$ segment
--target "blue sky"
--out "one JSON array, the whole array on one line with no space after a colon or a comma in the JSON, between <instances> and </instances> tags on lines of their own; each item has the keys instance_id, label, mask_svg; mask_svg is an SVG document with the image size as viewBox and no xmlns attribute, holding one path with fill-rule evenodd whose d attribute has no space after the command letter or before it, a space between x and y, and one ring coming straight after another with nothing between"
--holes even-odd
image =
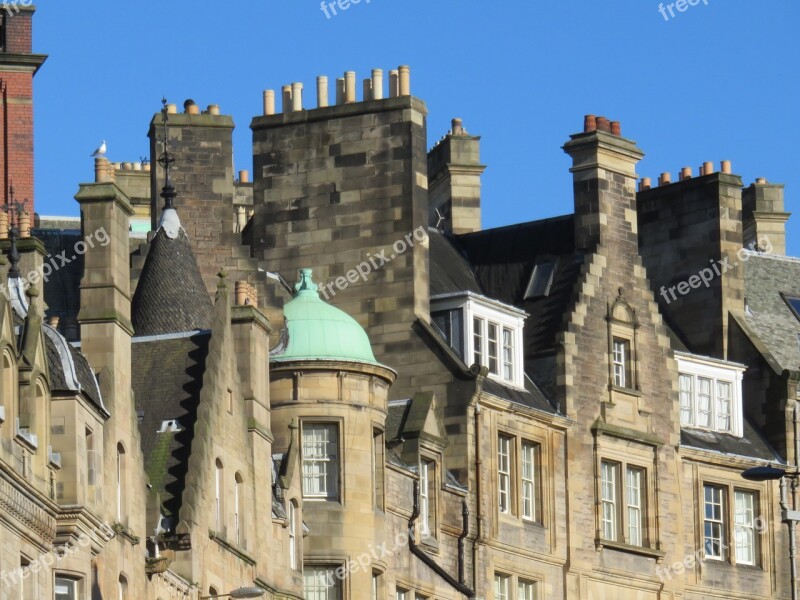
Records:
<instances>
[{"instance_id":1,"label":"blue sky","mask_svg":"<svg viewBox=\"0 0 800 600\"><path fill-rule=\"evenodd\" d=\"M797 24L800 20L798 0L702 0L665 21L654 0L572 0L488 2L469 0L364 0L327 19L318 0L164 1L40 0L34 24L35 51L51 55L35 79L36 207L41 214L78 214L73 197L79 182L93 180L91 152L105 137L111 161L137 160L148 153L147 126L163 95L176 105L191 97L202 107L214 102L235 119L236 169L252 169L249 120L261 111L261 91L297 80L306 84L306 107L314 101L314 77L325 73L331 81L346 70L356 70L359 81L373 69L411 65L412 93L427 102L429 146L447 131L451 117L460 116L469 132L482 136L484 228L572 212L572 196L569 159L560 149L570 134L582 130L583 114L593 113L621 121L623 135L635 139L646 154L638 173L656 179L659 172L669 170L675 178L680 167L728 159L747 185L757 177L786 184L787 210L800 213L800 155L795 145L800 133ZM800 214L789 220L789 253L800 257Z\"/></svg>"}]
</instances>

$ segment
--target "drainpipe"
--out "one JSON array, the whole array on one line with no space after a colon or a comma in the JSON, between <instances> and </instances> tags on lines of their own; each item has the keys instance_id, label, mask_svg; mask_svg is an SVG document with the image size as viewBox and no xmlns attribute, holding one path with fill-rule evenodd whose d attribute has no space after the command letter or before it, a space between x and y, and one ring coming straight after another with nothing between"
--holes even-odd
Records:
<instances>
[{"instance_id":1,"label":"drainpipe","mask_svg":"<svg viewBox=\"0 0 800 600\"><path fill-rule=\"evenodd\" d=\"M485 544L483 521L483 510L481 477L482 469L481 447L482 442L481 431L481 418L482 410L479 402L479 398L482 392L483 383L488 373L488 369L475 364L470 368L470 372L476 377L476 388L470 404L474 406L474 431L475 445L474 449L475 459L475 486L476 508L476 535L473 540L472 548L473 560L472 568L473 572L473 588L478 589L480 583L478 579L479 575L479 556L480 546Z\"/></svg>"},{"instance_id":2,"label":"drainpipe","mask_svg":"<svg viewBox=\"0 0 800 600\"><path fill-rule=\"evenodd\" d=\"M481 406L476 404L474 409L475 465L476 509L476 536L473 542L473 585L477 590L478 584L478 568L479 548L483 541L483 524L481 482L481 469L482 465L481 452L481 429L480 424Z\"/></svg>"},{"instance_id":3,"label":"drainpipe","mask_svg":"<svg viewBox=\"0 0 800 600\"><path fill-rule=\"evenodd\" d=\"M792 600L798 600L797 595L797 578L796 559L795 555L796 549L796 524L795 520L788 518L789 511L788 508L786 484L786 478L782 477L779 484L780 492L780 504L783 520L786 522L789 529L789 551L791 582L791 596ZM795 484L793 480L792 489L792 493L794 493Z\"/></svg>"},{"instance_id":4,"label":"drainpipe","mask_svg":"<svg viewBox=\"0 0 800 600\"><path fill-rule=\"evenodd\" d=\"M419 503L420 487L419 480L415 480L413 484L413 505L412 514L408 522L408 538L410 551L455 589L466 596L471 600L475 598L475 592L467 586L453 577L448 573L439 565L424 551L416 544L414 533L415 523L419 515ZM460 553L459 558L459 565L463 561L463 557ZM462 545L461 536L459 538L459 548ZM462 531L462 536L465 535Z\"/></svg>"},{"instance_id":5,"label":"drainpipe","mask_svg":"<svg viewBox=\"0 0 800 600\"><path fill-rule=\"evenodd\" d=\"M459 581L462 585L466 585L465 568L465 540L469 533L469 510L467 501L464 499L462 502L462 532L459 536L458 541L458 563Z\"/></svg>"}]
</instances>

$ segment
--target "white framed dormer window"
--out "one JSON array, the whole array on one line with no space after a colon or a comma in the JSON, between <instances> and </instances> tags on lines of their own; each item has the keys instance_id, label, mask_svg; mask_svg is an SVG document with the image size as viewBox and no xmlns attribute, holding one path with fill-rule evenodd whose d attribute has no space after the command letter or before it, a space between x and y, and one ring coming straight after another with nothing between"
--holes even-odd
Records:
<instances>
[{"instance_id":1,"label":"white framed dormer window","mask_svg":"<svg viewBox=\"0 0 800 600\"><path fill-rule=\"evenodd\" d=\"M441 295L431 299L431 315L434 326L452 348L464 361L466 365L479 364L487 368L492 379L524 389L523 355L523 330L526 313L516 307L470 292L459 292L452 294Z\"/></svg>"},{"instance_id":2,"label":"white framed dormer window","mask_svg":"<svg viewBox=\"0 0 800 600\"><path fill-rule=\"evenodd\" d=\"M681 425L685 427L692 427L726 433L740 437L743 435L743 417L741 391L744 365L705 357L675 352L679 371L678 381Z\"/></svg>"}]
</instances>

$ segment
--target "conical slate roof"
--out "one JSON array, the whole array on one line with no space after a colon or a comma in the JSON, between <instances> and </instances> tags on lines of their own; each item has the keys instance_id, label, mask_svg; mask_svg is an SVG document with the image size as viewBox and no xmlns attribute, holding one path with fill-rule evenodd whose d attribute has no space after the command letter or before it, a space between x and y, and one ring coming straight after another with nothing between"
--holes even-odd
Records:
<instances>
[{"instance_id":1,"label":"conical slate roof","mask_svg":"<svg viewBox=\"0 0 800 600\"><path fill-rule=\"evenodd\" d=\"M150 247L132 302L132 322L136 337L210 329L213 316L213 306L201 276L188 238L174 209L166 209L163 214L160 227L151 242Z\"/></svg>"}]
</instances>

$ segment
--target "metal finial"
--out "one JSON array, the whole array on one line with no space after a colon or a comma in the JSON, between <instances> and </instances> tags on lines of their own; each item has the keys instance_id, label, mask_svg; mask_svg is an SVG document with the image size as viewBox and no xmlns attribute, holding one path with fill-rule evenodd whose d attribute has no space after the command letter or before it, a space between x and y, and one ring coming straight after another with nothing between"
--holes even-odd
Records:
<instances>
[{"instance_id":1,"label":"metal finial","mask_svg":"<svg viewBox=\"0 0 800 600\"><path fill-rule=\"evenodd\" d=\"M8 214L9 218L9 225L12 226L16 225L18 227L20 223L20 218L24 211L27 200L22 202L17 202L15 199L15 192L13 182L9 188L8 196L2 208L2 210Z\"/></svg>"},{"instance_id":2,"label":"metal finial","mask_svg":"<svg viewBox=\"0 0 800 600\"><path fill-rule=\"evenodd\" d=\"M165 169L165 183L162 189L161 196L165 200L164 209L165 210L174 208L173 201L177 194L171 181L170 174L171 166L176 162L169 150L167 98L162 98L162 119L164 135L164 150L158 159L158 163Z\"/></svg>"},{"instance_id":3,"label":"metal finial","mask_svg":"<svg viewBox=\"0 0 800 600\"><path fill-rule=\"evenodd\" d=\"M11 227L9 231L10 247L8 253L8 258L11 266L10 266L8 274L9 278L19 278L21 274L18 265L20 258L16 243L20 233L16 227Z\"/></svg>"}]
</instances>

